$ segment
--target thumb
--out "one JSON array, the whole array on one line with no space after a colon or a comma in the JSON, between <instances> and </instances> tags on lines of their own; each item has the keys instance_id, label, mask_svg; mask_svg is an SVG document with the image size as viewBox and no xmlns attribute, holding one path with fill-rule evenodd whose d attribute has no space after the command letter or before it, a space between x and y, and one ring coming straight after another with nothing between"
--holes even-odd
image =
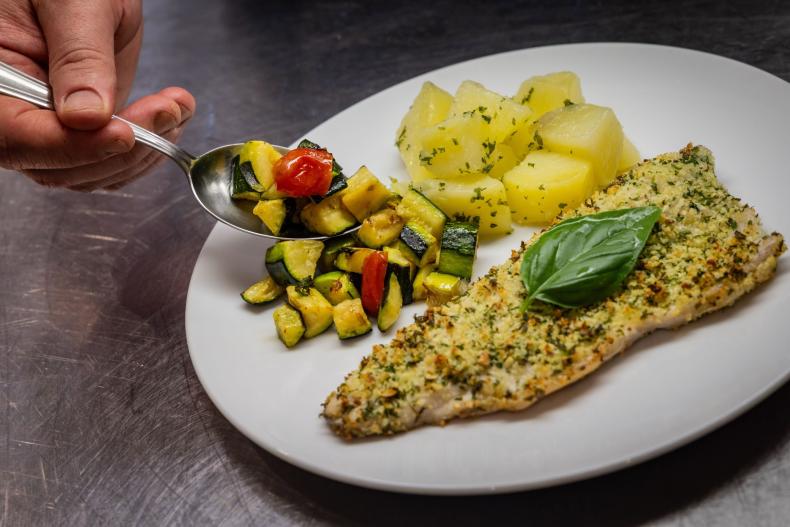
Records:
<instances>
[{"instance_id":1,"label":"thumb","mask_svg":"<svg viewBox=\"0 0 790 527\"><path fill-rule=\"evenodd\" d=\"M92 130L100 128L107 124L111 118L115 100L116 78L114 51L114 37L117 21L113 8L114 3L106 0L59 0L34 2L41 27L47 44L49 59L49 80L52 86L55 108L59 119L65 126L80 130Z\"/></svg>"}]
</instances>

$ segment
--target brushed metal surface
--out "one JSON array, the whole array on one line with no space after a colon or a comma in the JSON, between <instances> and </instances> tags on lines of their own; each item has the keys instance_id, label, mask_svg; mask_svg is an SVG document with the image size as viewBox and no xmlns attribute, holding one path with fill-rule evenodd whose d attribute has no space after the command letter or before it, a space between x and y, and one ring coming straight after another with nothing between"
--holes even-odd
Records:
<instances>
[{"instance_id":1,"label":"brushed metal surface","mask_svg":"<svg viewBox=\"0 0 790 527\"><path fill-rule=\"evenodd\" d=\"M339 484L291 467L254 446L217 413L198 383L186 352L183 322L185 294L193 264L213 222L192 199L177 167L166 163L151 175L116 193L79 194L37 187L21 175L0 171L0 430L0 522L4 525L453 525L506 524L557 525L786 525L790 514L790 386L786 386L739 419L679 450L627 470L571 485L512 495L471 498L437 498L388 494ZM441 0L429 3L297 2L149 0L146 4L146 35L134 94L139 95L170 85L184 85L196 95L199 109L181 143L194 152L260 135L284 145L345 107L392 84L440 66L491 53L545 44L590 41L639 41L691 47L741 60L790 81L790 5L786 2L645 2L493 2L484 7Z\"/></svg>"}]
</instances>

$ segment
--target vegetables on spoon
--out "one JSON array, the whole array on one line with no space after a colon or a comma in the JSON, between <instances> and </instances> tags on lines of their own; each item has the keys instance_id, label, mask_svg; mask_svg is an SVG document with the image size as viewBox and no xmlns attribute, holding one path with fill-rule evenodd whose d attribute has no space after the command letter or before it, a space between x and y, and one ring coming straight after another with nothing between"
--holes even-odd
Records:
<instances>
[{"instance_id":1,"label":"vegetables on spoon","mask_svg":"<svg viewBox=\"0 0 790 527\"><path fill-rule=\"evenodd\" d=\"M297 148L289 152L279 159L273 166L274 180L277 190L291 197L307 197L315 195L323 196L329 189L332 178L333 155L324 150L309 148Z\"/></svg>"}]
</instances>

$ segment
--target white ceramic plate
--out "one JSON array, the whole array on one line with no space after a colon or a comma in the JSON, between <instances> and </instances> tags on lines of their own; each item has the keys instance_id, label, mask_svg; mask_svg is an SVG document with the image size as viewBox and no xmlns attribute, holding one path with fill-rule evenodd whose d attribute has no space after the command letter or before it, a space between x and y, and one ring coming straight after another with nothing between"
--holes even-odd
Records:
<instances>
[{"instance_id":1,"label":"white ceramic plate","mask_svg":"<svg viewBox=\"0 0 790 527\"><path fill-rule=\"evenodd\" d=\"M551 485L601 474L639 462L686 443L742 413L781 385L790 375L790 277L788 256L782 259L777 278L733 307L674 332L660 332L640 341L624 355L581 382L550 397L528 411L455 422L443 428L427 427L393 437L348 443L334 437L319 415L322 401L373 346L389 338L377 332L349 343L341 343L332 330L289 351L278 342L271 319L271 310L246 307L238 293L263 275L263 255L268 243L218 224L209 236L194 268L186 306L186 333L192 361L205 390L222 413L248 437L273 454L300 467L337 480L379 489L432 494L496 493ZM554 71L571 70L579 74L587 101L614 107L626 131L645 158L678 149L690 141L710 147L716 156L718 176L733 194L756 206L768 229L790 234L790 173L790 84L757 69L725 58L678 48L628 44L580 44L528 49L481 58L437 70L394 86L349 108L305 135L330 148L349 172L366 163L379 178L406 177L393 144L395 130L423 81L430 80L452 92L464 79L474 79L503 94L513 94L525 78ZM518 228L512 235L481 247L476 267L478 276L502 259L531 231ZM400 316L399 325L407 324L425 305L413 305Z\"/></svg>"}]
</instances>

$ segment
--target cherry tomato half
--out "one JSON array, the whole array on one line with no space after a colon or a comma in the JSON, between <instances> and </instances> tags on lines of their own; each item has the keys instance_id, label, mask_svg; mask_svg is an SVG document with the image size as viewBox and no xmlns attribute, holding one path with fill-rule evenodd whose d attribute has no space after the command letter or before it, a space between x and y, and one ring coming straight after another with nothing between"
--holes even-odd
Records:
<instances>
[{"instance_id":1,"label":"cherry tomato half","mask_svg":"<svg viewBox=\"0 0 790 527\"><path fill-rule=\"evenodd\" d=\"M371 314L377 314L382 300L388 259L386 253L377 250L366 257L363 264L362 275L362 288L361 297L364 310Z\"/></svg>"},{"instance_id":2,"label":"cherry tomato half","mask_svg":"<svg viewBox=\"0 0 790 527\"><path fill-rule=\"evenodd\" d=\"M324 150L304 148L297 148L289 152L278 160L273 167L274 179L277 190L293 197L322 196L328 191L331 182L333 158L332 154Z\"/></svg>"}]
</instances>

